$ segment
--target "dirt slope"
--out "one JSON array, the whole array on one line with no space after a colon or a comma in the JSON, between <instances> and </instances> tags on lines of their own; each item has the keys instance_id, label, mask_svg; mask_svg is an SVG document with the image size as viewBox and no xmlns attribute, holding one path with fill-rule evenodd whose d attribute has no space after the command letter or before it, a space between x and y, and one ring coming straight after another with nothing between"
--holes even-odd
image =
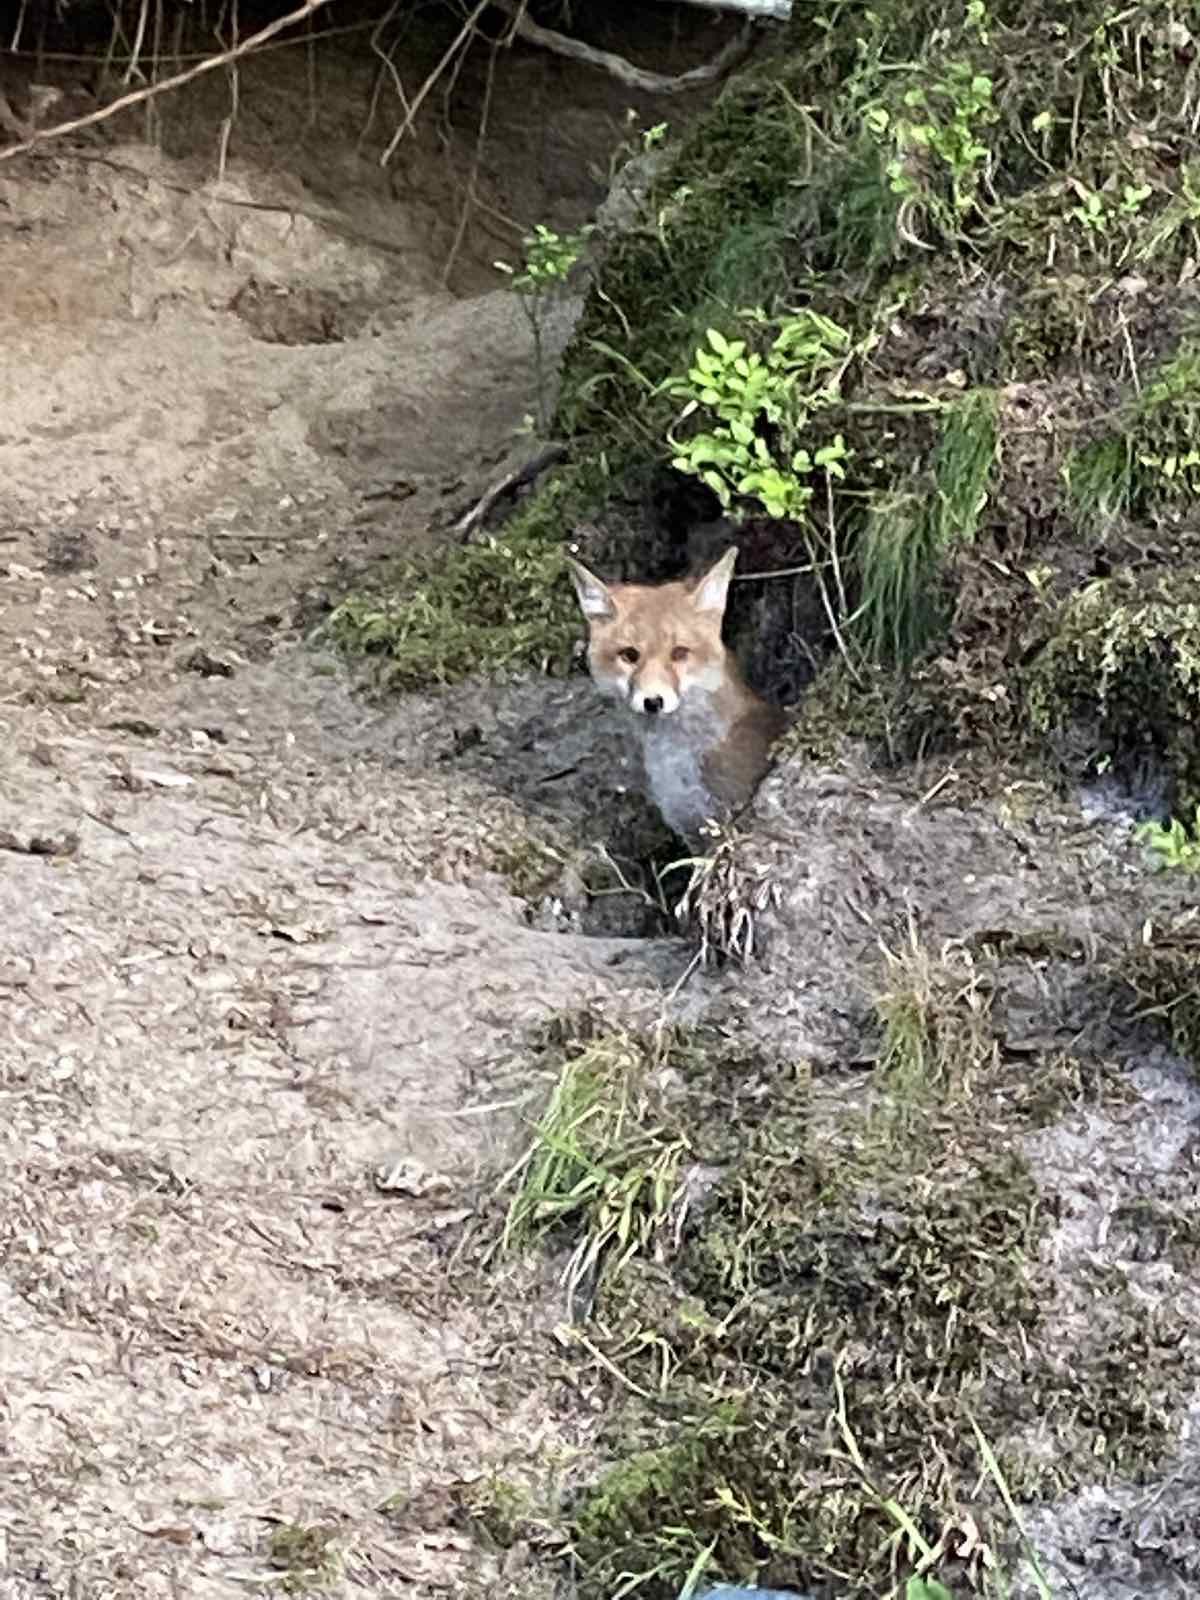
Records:
<instances>
[{"instance_id":1,"label":"dirt slope","mask_svg":"<svg viewBox=\"0 0 1200 1600\"><path fill-rule=\"evenodd\" d=\"M597 997L651 1007L680 962L671 948L537 930L492 865L495 840L519 835L523 813L492 785L442 763L457 703L434 697L387 715L363 707L324 657L290 646L312 597L448 519L495 477L533 394L527 330L505 292L458 302L391 258L287 212L239 203L288 199L236 168L217 192L162 155L127 145L99 158L8 166L0 182L0 329L6 354L0 392L0 734L7 754L0 783L0 1259L6 1491L0 1533L13 1594L242 1595L287 1573L339 1582L342 1594L459 1589L476 1561L443 1487L562 1435L542 1396L504 1397L490 1371L500 1328L525 1313L463 1304L448 1293L444 1259L481 1159L493 1155L535 1086L506 1067L529 1021ZM504 716L505 691L470 714Z\"/></svg>"}]
</instances>

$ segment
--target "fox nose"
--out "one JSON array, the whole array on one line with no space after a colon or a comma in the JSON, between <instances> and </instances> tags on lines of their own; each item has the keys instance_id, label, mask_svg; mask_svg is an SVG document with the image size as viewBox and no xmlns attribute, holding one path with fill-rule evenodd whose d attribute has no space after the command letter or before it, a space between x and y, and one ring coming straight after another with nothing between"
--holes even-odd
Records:
<instances>
[{"instance_id":1,"label":"fox nose","mask_svg":"<svg viewBox=\"0 0 1200 1600\"><path fill-rule=\"evenodd\" d=\"M661 711L663 707L663 698L660 696L648 696L643 701L643 711L648 715L654 716Z\"/></svg>"}]
</instances>

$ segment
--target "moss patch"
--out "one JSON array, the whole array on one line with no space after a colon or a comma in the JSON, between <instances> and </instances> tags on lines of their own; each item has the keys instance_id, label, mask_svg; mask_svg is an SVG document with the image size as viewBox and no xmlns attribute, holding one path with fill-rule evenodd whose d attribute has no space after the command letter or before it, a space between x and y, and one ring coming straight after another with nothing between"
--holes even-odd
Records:
<instances>
[{"instance_id":1,"label":"moss patch","mask_svg":"<svg viewBox=\"0 0 1200 1600\"><path fill-rule=\"evenodd\" d=\"M984 1592L988 1575L952 1532L971 1527L1002 1566L1016 1552L1016 1535L971 1423L977 1418L1007 1488L1024 1500L1069 1490L1109 1472L1140 1478L1171 1448L1178 1326L1128 1293L1119 1272L1071 1290L1090 1307L1083 1332L1064 1350L1059 1291L1041 1252L1059 1214L1015 1149L1017 1138L1081 1104L1120 1104L1122 1085L1067 1055L1010 1061L991 1013L997 970L963 951L936 961L916 944L891 957L880 985L880 1049L870 1082L812 1078L804 1063L774 1060L707 1029L628 1034L593 1016L567 1019L541 1041L542 1063L562 1063L557 1086L511 1205L539 1226L508 1234L510 1244L540 1238L573 1264L587 1263L586 1295L574 1298L607 1407L601 1438L612 1463L574 1496L565 1511L580 1595L599 1600L630 1584L654 1600L673 1600L690 1576L876 1598L926 1554L956 1595ZM567 1080L587 1091L563 1096Z\"/></svg>"},{"instance_id":2,"label":"moss patch","mask_svg":"<svg viewBox=\"0 0 1200 1600\"><path fill-rule=\"evenodd\" d=\"M561 675L569 669L582 630L577 605L566 574L565 548L581 521L616 491L606 463L567 466L546 482L506 523L502 535L433 552L419 559L400 562L374 582L370 591L345 597L322 626L321 636L349 655L369 658L377 665L380 683L389 688L414 689L457 681L475 674L527 668Z\"/></svg>"},{"instance_id":3,"label":"moss patch","mask_svg":"<svg viewBox=\"0 0 1200 1600\"><path fill-rule=\"evenodd\" d=\"M1173 779L1175 800L1186 809L1200 802L1200 750L1195 731L1200 718L1200 602L1194 576L1142 577L1128 573L1112 579L1094 581L1060 607L1049 640L1028 672L1026 700L1031 727L1037 732L1071 739L1095 771L1113 763L1150 759L1163 762Z\"/></svg>"},{"instance_id":4,"label":"moss patch","mask_svg":"<svg viewBox=\"0 0 1200 1600\"><path fill-rule=\"evenodd\" d=\"M536 542L489 539L485 544L456 549L425 564L406 564L386 593L348 596L334 611L322 629L326 638L348 654L370 657L378 663L380 682L391 688L417 688L456 681L476 673L526 667L562 673L567 669L579 630L560 547Z\"/></svg>"},{"instance_id":5,"label":"moss patch","mask_svg":"<svg viewBox=\"0 0 1200 1600\"><path fill-rule=\"evenodd\" d=\"M269 1565L282 1574L281 1589L287 1594L300 1594L324 1588L337 1577L339 1563L333 1546L336 1531L327 1527L292 1524L281 1524L271 1534L268 1553Z\"/></svg>"}]
</instances>

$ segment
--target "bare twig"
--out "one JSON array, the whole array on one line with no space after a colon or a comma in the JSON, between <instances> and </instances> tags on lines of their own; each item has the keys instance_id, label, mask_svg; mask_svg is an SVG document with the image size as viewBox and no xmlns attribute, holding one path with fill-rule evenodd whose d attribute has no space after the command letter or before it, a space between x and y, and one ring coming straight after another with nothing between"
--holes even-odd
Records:
<instances>
[{"instance_id":1,"label":"bare twig","mask_svg":"<svg viewBox=\"0 0 1200 1600\"><path fill-rule=\"evenodd\" d=\"M127 85L133 81L135 77L144 77L140 65L140 58L148 21L148 0L141 0L131 54L126 69L123 80Z\"/></svg>"},{"instance_id":2,"label":"bare twig","mask_svg":"<svg viewBox=\"0 0 1200 1600\"><path fill-rule=\"evenodd\" d=\"M758 19L787 21L793 12L791 0L681 0L684 3L708 9L736 11Z\"/></svg>"},{"instance_id":3,"label":"bare twig","mask_svg":"<svg viewBox=\"0 0 1200 1600\"><path fill-rule=\"evenodd\" d=\"M733 582L754 582L785 578L793 576L814 574L820 570L820 564L811 561L802 565L759 572L747 572L733 575Z\"/></svg>"},{"instance_id":4,"label":"bare twig","mask_svg":"<svg viewBox=\"0 0 1200 1600\"><path fill-rule=\"evenodd\" d=\"M411 128L422 104L439 80L446 66L462 48L473 32L478 19L489 4L491 0L478 0L457 34L414 98L402 122L393 135L380 159L380 165L387 165L399 144Z\"/></svg>"},{"instance_id":5,"label":"bare twig","mask_svg":"<svg viewBox=\"0 0 1200 1600\"><path fill-rule=\"evenodd\" d=\"M406 115L410 109L402 80L389 51L383 48L380 41L395 15L401 0L394 0L388 10L372 29L370 48L383 64L375 79L367 118L359 137L357 149L359 154L373 126L385 72L390 77L400 103Z\"/></svg>"},{"instance_id":6,"label":"bare twig","mask_svg":"<svg viewBox=\"0 0 1200 1600\"><path fill-rule=\"evenodd\" d=\"M229 77L229 109L220 126L218 147L217 180L223 182L226 172L229 144L238 114L240 91L240 78L236 63L231 66ZM239 32L239 16L237 4L234 0L231 21L233 45L236 49Z\"/></svg>"},{"instance_id":7,"label":"bare twig","mask_svg":"<svg viewBox=\"0 0 1200 1600\"><path fill-rule=\"evenodd\" d=\"M0 150L0 162L26 152L51 139L62 137L105 121L128 108L145 102L251 53L257 46L329 4L332 0L307 0L293 11L269 24L234 48L207 58L194 67L124 96L95 112L33 133L28 139Z\"/></svg>"},{"instance_id":8,"label":"bare twig","mask_svg":"<svg viewBox=\"0 0 1200 1600\"><path fill-rule=\"evenodd\" d=\"M9 47L10 51L15 52L19 49L21 36L23 29L27 6L27 0L21 0L20 7Z\"/></svg>"},{"instance_id":9,"label":"bare twig","mask_svg":"<svg viewBox=\"0 0 1200 1600\"><path fill-rule=\"evenodd\" d=\"M441 278L443 286L448 285L474 208L479 175L483 158L494 90L497 56L504 40L493 41L489 55L483 99L481 105L473 155L454 237L443 268Z\"/></svg>"},{"instance_id":10,"label":"bare twig","mask_svg":"<svg viewBox=\"0 0 1200 1600\"><path fill-rule=\"evenodd\" d=\"M754 24L750 22L718 52L712 61L678 76L666 76L637 67L620 56L591 46L535 23L525 15L523 6L511 0L491 0L496 7L514 19L513 32L527 41L565 57L603 70L630 88L651 94L668 95L688 92L719 79L749 50L754 34Z\"/></svg>"},{"instance_id":11,"label":"bare twig","mask_svg":"<svg viewBox=\"0 0 1200 1600\"><path fill-rule=\"evenodd\" d=\"M475 529L481 524L498 500L511 491L537 478L546 468L560 460L566 452L565 444L551 442L520 466L507 473L488 489L480 499L454 526L452 532L461 541L466 542Z\"/></svg>"}]
</instances>

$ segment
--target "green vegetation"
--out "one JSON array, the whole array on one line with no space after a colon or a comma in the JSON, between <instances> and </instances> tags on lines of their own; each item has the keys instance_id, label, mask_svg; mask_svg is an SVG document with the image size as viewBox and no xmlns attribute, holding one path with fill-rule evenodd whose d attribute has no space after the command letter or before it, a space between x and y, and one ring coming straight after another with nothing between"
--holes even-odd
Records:
<instances>
[{"instance_id":1,"label":"green vegetation","mask_svg":"<svg viewBox=\"0 0 1200 1600\"><path fill-rule=\"evenodd\" d=\"M1151 382L1124 405L1111 430L1072 454L1067 463L1066 474L1072 501L1081 520L1089 527L1103 527L1120 518L1162 515L1195 503L1200 485L1200 451L1196 446L1200 421L1200 354L1188 344L1173 358L1161 366Z\"/></svg>"},{"instance_id":2,"label":"green vegetation","mask_svg":"<svg viewBox=\"0 0 1200 1600\"><path fill-rule=\"evenodd\" d=\"M814 689L817 706L841 705L846 727L886 725L872 746L890 760L942 750L1003 751L1080 776L1098 759L1122 760L1147 721L1161 721L1149 651L1127 650L1137 682L1106 679L1097 748L1063 736L1080 719L1082 675L1067 670L1088 546L1109 583L1095 592L1088 623L1097 638L1118 631L1127 590L1169 580L1180 603L1200 571L1200 539L1189 516L1200 484L1198 360L1184 290L1200 251L1200 165L1194 157L1186 40L1195 20L1182 2L1059 0L1034 12L1012 0L840 0L778 32L775 52L727 84L710 109L664 149L628 231L602 240L583 317L566 355L555 429L576 463L542 487L492 542L398 571L385 601L355 595L336 612L330 635L349 650L378 652L398 687L509 667L563 669L575 626L556 551L585 519L627 570L663 568L681 536L609 512L702 487L735 518L753 518L759 564L784 573L770 617L819 619L804 644L835 683ZM572 265L581 241L539 228L515 283L532 318ZM1156 731L1178 789L1171 801L1188 804L1190 763L1171 730ZM733 632L758 617L749 586L734 586ZM1177 673L1168 714L1176 731L1192 691ZM834 728L801 744L832 746Z\"/></svg>"},{"instance_id":3,"label":"green vegetation","mask_svg":"<svg viewBox=\"0 0 1200 1600\"><path fill-rule=\"evenodd\" d=\"M930 481L919 493L914 487L880 491L871 497L857 554L861 599L855 622L869 658L877 664L908 664L948 620L942 573L946 557L957 543L968 547L974 540L996 462L997 440L995 395L982 388L946 405L931 462Z\"/></svg>"},{"instance_id":4,"label":"green vegetation","mask_svg":"<svg viewBox=\"0 0 1200 1600\"><path fill-rule=\"evenodd\" d=\"M710 1030L662 1029L635 1035L591 1014L562 1018L538 1040L538 1057L555 1084L529 1145L508 1175L496 1250L552 1249L561 1264L578 1324L575 1347L608 1398L600 1437L613 1459L560 1510L523 1511L542 1526L565 1516L580 1594L587 1600L631 1592L668 1600L699 1579L836 1591L873 1600L910 1579L943 1583L957 1596L991 1592L992 1576L1029 1557L1017 1504L1092 1480L1104 1467L1139 1479L1172 1444L1167 1406L1178 1328L1132 1298L1119 1276L1084 1288L1099 1297L1080 1347L1063 1366L1051 1276L1039 1247L1058 1214L1011 1147L1015 1133L1048 1125L1082 1102L1122 1104L1120 1082L1089 1079L1069 1056L1045 1057L1014 1080L991 1017L992 973L963 950L933 957L915 938L885 961L877 1068L866 1096L842 1082L817 1083L804 1063L771 1059ZM486 1513L494 1537L520 1537L512 1518Z\"/></svg>"},{"instance_id":5,"label":"green vegetation","mask_svg":"<svg viewBox=\"0 0 1200 1600\"><path fill-rule=\"evenodd\" d=\"M395 590L386 596L354 595L342 601L325 624L325 636L349 653L379 657L381 681L392 688L412 688L454 681L475 672L494 672L518 666L563 672L579 630L561 579L566 569L560 549L549 544L490 540L481 545L467 546L422 565L408 564L395 576Z\"/></svg>"},{"instance_id":6,"label":"green vegetation","mask_svg":"<svg viewBox=\"0 0 1200 1600\"><path fill-rule=\"evenodd\" d=\"M300 1594L325 1587L338 1576L339 1562L333 1545L335 1530L325 1527L281 1523L271 1534L268 1563L282 1574L281 1587L286 1594Z\"/></svg>"},{"instance_id":7,"label":"green vegetation","mask_svg":"<svg viewBox=\"0 0 1200 1600\"><path fill-rule=\"evenodd\" d=\"M1087 766L1097 771L1121 758L1154 756L1162 759L1183 805L1200 802L1200 747L1195 732L1200 713L1200 602L1194 576L1145 578L1125 577L1094 581L1058 608L1048 641L1028 674L1026 706L1034 730L1061 735L1079 728Z\"/></svg>"},{"instance_id":8,"label":"green vegetation","mask_svg":"<svg viewBox=\"0 0 1200 1600\"><path fill-rule=\"evenodd\" d=\"M1194 820L1189 830L1178 818L1172 818L1166 825L1156 822L1145 823L1138 828L1137 833L1154 853L1164 869L1200 874L1200 804L1195 808Z\"/></svg>"},{"instance_id":9,"label":"green vegetation","mask_svg":"<svg viewBox=\"0 0 1200 1600\"><path fill-rule=\"evenodd\" d=\"M685 402L680 423L698 412L704 425L681 442L672 437L675 469L698 477L714 492L723 510L731 508L735 496L751 501L773 518L801 519L815 491L808 479L816 469L836 478L844 477L845 443L839 434L810 450L799 445L814 413L836 400L836 369L844 364L849 340L844 328L808 310L786 318L763 355L748 347L746 340L727 341L718 330L710 328L685 378L669 382L669 393ZM762 310L745 314L747 320L766 321Z\"/></svg>"},{"instance_id":10,"label":"green vegetation","mask_svg":"<svg viewBox=\"0 0 1200 1600\"><path fill-rule=\"evenodd\" d=\"M565 578L564 552L558 536L562 524L570 525L606 481L602 470L566 468L512 520L505 537L454 547L402 562L370 592L348 595L323 624L322 636L350 655L373 659L383 685L401 690L457 681L474 673L524 668L561 674L567 670L579 634L577 606Z\"/></svg>"},{"instance_id":11,"label":"green vegetation","mask_svg":"<svg viewBox=\"0 0 1200 1600\"><path fill-rule=\"evenodd\" d=\"M546 368L543 334L543 322L546 305L555 293L564 287L582 252L591 229L564 236L542 225L537 225L533 234L524 239L525 258L520 269L499 260L494 266L509 277L529 326L534 346L538 409L536 419L528 419L544 433L550 421L546 399L549 375Z\"/></svg>"},{"instance_id":12,"label":"green vegetation","mask_svg":"<svg viewBox=\"0 0 1200 1600\"><path fill-rule=\"evenodd\" d=\"M556 430L609 474L572 505L576 520L638 485L690 509L699 496L744 524L760 568L785 575L734 590L734 608L777 596L780 635L803 627L818 671L783 755L826 759L849 734L885 762L944 752L976 758L989 783L1006 764L1076 779L1106 770L1165 773L1177 822L1142 835L1165 866L1191 871L1200 839L1200 567L1197 354L1185 289L1200 256L1200 168L1194 150L1189 9L1166 3L836 0L798 16L772 56L735 80L668 153L637 226L608 244L565 366ZM575 1356L603 1398L605 1466L542 1519L567 1527L581 1600L673 1600L691 1584L747 1581L870 1600L995 1594L1028 1551L1019 1508L1105 1479L1144 1480L1173 1448L1183 1326L1175 1312L1133 1294L1123 1273L1084 1264L1066 1280L1049 1265L1059 1206L1033 1179L1021 1139L1079 1107L1127 1103L1120 1075L1065 1050L1013 1051L992 1000L1014 967L1088 962L1051 926L933 953L916 938L886 954L877 992L878 1046L871 1073L772 1059L712 1031L628 1029L568 1018L537 1054L555 1088L507 1178L496 1252L552 1251L568 1286ZM1200 971L1191 920L1148 926L1109 977L1200 1063ZM707 953L749 957L771 887L723 836L697 865L682 905ZM498 542L549 550L565 536L551 490ZM636 569L650 535L632 520L609 537ZM1191 1249L1190 1211L1172 1237Z\"/></svg>"}]
</instances>

